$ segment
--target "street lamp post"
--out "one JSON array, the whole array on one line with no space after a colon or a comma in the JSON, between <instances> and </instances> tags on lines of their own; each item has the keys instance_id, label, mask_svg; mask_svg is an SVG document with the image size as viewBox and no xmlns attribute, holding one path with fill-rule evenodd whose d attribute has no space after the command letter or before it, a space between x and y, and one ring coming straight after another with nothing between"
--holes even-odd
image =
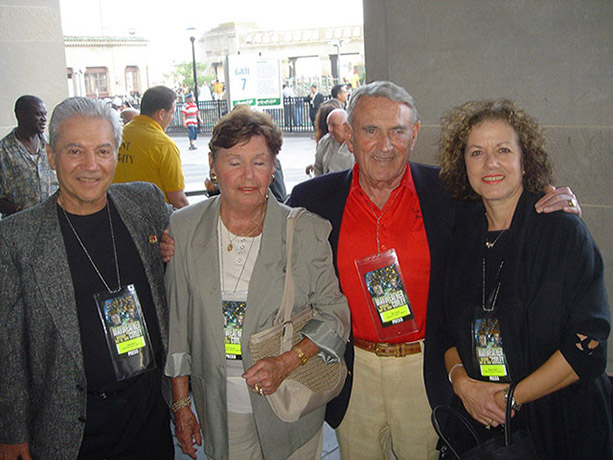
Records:
<instances>
[{"instance_id":1,"label":"street lamp post","mask_svg":"<svg viewBox=\"0 0 613 460\"><path fill-rule=\"evenodd\" d=\"M339 39L336 44L337 52L337 70L338 82L340 85L341 81L341 51L342 39Z\"/></svg>"},{"instance_id":2,"label":"street lamp post","mask_svg":"<svg viewBox=\"0 0 613 460\"><path fill-rule=\"evenodd\" d=\"M200 111L199 102L198 92L197 69L196 63L195 46L195 37L191 36L190 38L192 50L192 56L194 87L193 92L196 106ZM200 131L200 117L197 117L197 123L198 131Z\"/></svg>"},{"instance_id":3,"label":"street lamp post","mask_svg":"<svg viewBox=\"0 0 613 460\"><path fill-rule=\"evenodd\" d=\"M342 80L341 75L342 68L341 63L341 47L342 45L346 40L342 38L337 40L336 40L328 42L328 43L336 48L336 52L337 58L336 67L337 73L338 83L341 83Z\"/></svg>"}]
</instances>

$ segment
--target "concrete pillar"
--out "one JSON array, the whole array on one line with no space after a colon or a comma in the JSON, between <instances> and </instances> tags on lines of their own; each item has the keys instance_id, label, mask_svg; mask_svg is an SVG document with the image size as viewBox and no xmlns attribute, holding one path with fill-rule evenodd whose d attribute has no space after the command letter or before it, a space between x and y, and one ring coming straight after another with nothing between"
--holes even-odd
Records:
<instances>
[{"instance_id":1,"label":"concrete pillar","mask_svg":"<svg viewBox=\"0 0 613 460\"><path fill-rule=\"evenodd\" d=\"M16 124L13 110L16 99L25 94L35 95L43 99L49 111L68 95L67 73L60 16L59 0L0 0L0 54L2 61L0 68L0 80L2 87L0 94L0 137L4 137Z\"/></svg>"}]
</instances>

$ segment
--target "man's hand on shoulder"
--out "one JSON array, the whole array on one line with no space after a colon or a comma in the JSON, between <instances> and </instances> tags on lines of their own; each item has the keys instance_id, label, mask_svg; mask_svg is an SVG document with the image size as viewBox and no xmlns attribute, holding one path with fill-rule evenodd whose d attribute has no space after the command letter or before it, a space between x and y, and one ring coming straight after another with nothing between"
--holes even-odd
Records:
<instances>
[{"instance_id":1,"label":"man's hand on shoulder","mask_svg":"<svg viewBox=\"0 0 613 460\"><path fill-rule=\"evenodd\" d=\"M543 192L547 193L535 204L536 213L550 213L556 211L562 210L565 212L575 214L581 217L582 213L582 210L575 195L569 187L563 187L557 188L552 185L548 185Z\"/></svg>"},{"instance_id":2,"label":"man's hand on shoulder","mask_svg":"<svg viewBox=\"0 0 613 460\"><path fill-rule=\"evenodd\" d=\"M32 456L30 454L29 447L29 443L23 443L19 444L0 444L0 460L32 460Z\"/></svg>"},{"instance_id":3,"label":"man's hand on shoulder","mask_svg":"<svg viewBox=\"0 0 613 460\"><path fill-rule=\"evenodd\" d=\"M174 255L174 240L169 234L168 229L164 229L159 246L162 259L164 263L168 263Z\"/></svg>"}]
</instances>

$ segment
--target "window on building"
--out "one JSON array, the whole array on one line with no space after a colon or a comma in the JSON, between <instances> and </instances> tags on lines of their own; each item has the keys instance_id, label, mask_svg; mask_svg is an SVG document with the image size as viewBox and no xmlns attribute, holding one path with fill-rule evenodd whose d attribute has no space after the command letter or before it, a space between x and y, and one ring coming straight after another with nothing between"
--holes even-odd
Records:
<instances>
[{"instance_id":1,"label":"window on building","mask_svg":"<svg viewBox=\"0 0 613 460\"><path fill-rule=\"evenodd\" d=\"M109 97L108 78L108 69L105 67L87 67L84 77L86 92L87 97Z\"/></svg>"},{"instance_id":2,"label":"window on building","mask_svg":"<svg viewBox=\"0 0 613 460\"><path fill-rule=\"evenodd\" d=\"M138 66L127 66L125 70L125 74L126 90L130 95L134 96L136 92L140 92L140 75Z\"/></svg>"}]
</instances>

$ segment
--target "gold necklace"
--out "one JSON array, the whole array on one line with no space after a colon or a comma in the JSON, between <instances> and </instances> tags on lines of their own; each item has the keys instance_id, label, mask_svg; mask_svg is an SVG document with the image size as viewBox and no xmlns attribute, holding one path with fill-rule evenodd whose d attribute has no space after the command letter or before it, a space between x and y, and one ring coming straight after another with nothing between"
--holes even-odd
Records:
<instances>
[{"instance_id":1,"label":"gold necklace","mask_svg":"<svg viewBox=\"0 0 613 460\"><path fill-rule=\"evenodd\" d=\"M245 260L244 264L242 266L235 284L234 288L231 292L234 294L236 292L242 278L245 267L248 263L252 248L257 237L253 237L250 241L250 245ZM225 291L225 281L224 281L226 273L225 272L223 258L224 260L224 256L221 250L221 246L222 240L221 233L219 230L219 253L221 273L221 285L222 291ZM219 229L221 231L221 227L225 227L221 218L218 225ZM226 229L229 235L230 232Z\"/></svg>"},{"instance_id":2,"label":"gold necklace","mask_svg":"<svg viewBox=\"0 0 613 460\"><path fill-rule=\"evenodd\" d=\"M262 210L261 215L255 227L246 235L236 235L235 234L233 238L231 233L227 226L224 225L228 234L230 241L226 248L229 253L233 250L233 243L236 239L240 237L244 237L248 238L253 236L257 231L262 223L265 215L265 207L266 201L264 201L262 205ZM221 220L221 214L220 217Z\"/></svg>"},{"instance_id":3,"label":"gold necklace","mask_svg":"<svg viewBox=\"0 0 613 460\"><path fill-rule=\"evenodd\" d=\"M493 242L488 241L487 236L486 237L485 245L487 249L490 249L494 247L497 242L507 230L508 229L504 229L494 240Z\"/></svg>"}]
</instances>

